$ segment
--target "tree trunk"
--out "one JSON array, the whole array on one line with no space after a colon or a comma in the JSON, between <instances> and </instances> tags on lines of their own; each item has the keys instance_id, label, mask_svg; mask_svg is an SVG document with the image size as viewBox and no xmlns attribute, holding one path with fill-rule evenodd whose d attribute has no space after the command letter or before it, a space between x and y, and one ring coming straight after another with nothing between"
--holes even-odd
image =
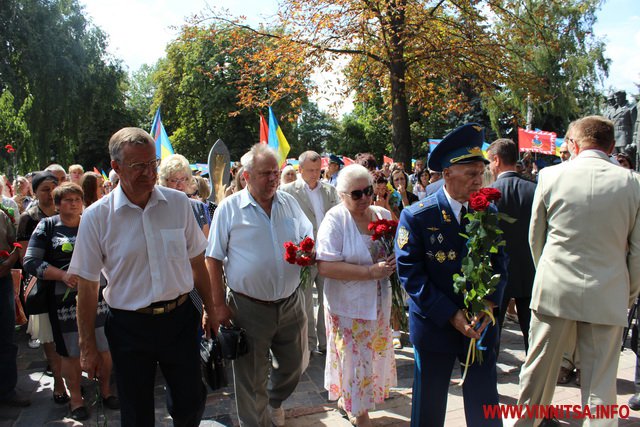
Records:
<instances>
[{"instance_id":1,"label":"tree trunk","mask_svg":"<svg viewBox=\"0 0 640 427\"><path fill-rule=\"evenodd\" d=\"M405 37L405 20L406 0L401 0L391 3L389 12L390 20L389 42L390 46L390 62L389 67L391 88L392 116L392 142L394 149L393 156L394 160L403 162L408 172L411 167L412 148L405 79L406 69L406 64L404 56L404 48L403 37Z\"/></svg>"}]
</instances>

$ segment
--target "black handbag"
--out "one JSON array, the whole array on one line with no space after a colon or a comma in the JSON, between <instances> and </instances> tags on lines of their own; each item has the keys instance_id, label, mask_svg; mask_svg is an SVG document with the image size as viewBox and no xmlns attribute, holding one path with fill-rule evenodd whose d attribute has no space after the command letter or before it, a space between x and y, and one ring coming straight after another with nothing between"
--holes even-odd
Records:
<instances>
[{"instance_id":1,"label":"black handbag","mask_svg":"<svg viewBox=\"0 0 640 427\"><path fill-rule=\"evenodd\" d=\"M225 365L221 350L221 346L218 340L214 335L211 339L202 338L200 345L200 354L202 370L206 382L213 391L217 390L228 385L228 381L226 376Z\"/></svg>"},{"instance_id":2,"label":"black handbag","mask_svg":"<svg viewBox=\"0 0 640 427\"><path fill-rule=\"evenodd\" d=\"M221 325L219 329L218 338L221 344L223 357L228 360L234 360L249 352L249 350L246 335L246 331L242 328L233 325L229 326Z\"/></svg>"},{"instance_id":3,"label":"black handbag","mask_svg":"<svg viewBox=\"0 0 640 427\"><path fill-rule=\"evenodd\" d=\"M50 282L39 279L35 276L32 276L28 283L24 293L25 297L24 311L27 316L41 314L48 312L48 301L47 288Z\"/></svg>"}]
</instances>

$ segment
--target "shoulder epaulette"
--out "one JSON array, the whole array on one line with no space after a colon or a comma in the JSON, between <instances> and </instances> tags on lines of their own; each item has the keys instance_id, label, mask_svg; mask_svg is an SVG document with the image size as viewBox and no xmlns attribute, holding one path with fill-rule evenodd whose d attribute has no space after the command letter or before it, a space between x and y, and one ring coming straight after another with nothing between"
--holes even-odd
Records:
<instances>
[{"instance_id":1,"label":"shoulder epaulette","mask_svg":"<svg viewBox=\"0 0 640 427\"><path fill-rule=\"evenodd\" d=\"M437 198L435 194L434 194L411 205L409 208L412 214L416 214L433 208L437 209L438 205Z\"/></svg>"}]
</instances>

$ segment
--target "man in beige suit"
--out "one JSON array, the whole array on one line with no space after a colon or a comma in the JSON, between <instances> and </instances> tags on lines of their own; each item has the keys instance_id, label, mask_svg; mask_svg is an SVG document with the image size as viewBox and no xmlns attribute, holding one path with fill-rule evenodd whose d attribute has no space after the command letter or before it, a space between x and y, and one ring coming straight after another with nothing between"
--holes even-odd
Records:
<instances>
[{"instance_id":1,"label":"man in beige suit","mask_svg":"<svg viewBox=\"0 0 640 427\"><path fill-rule=\"evenodd\" d=\"M299 156L299 178L295 181L281 187L282 190L292 195L298 202L303 211L313 226L314 239L319 226L326 212L334 206L340 203L339 196L334 186L320 181L321 163L321 156L313 151L306 151ZM313 266L310 271L310 283L304 288L305 302L305 307L308 318L308 331L309 349L312 353L316 352L326 353L326 341L324 319L323 288L324 278L318 275L317 267ZM314 315L313 293L312 292L314 282L318 293L318 304L317 321Z\"/></svg>"},{"instance_id":2,"label":"man in beige suit","mask_svg":"<svg viewBox=\"0 0 640 427\"><path fill-rule=\"evenodd\" d=\"M576 121L571 134L577 156L571 161L541 170L533 203L529 237L533 258L537 268L531 304L532 314L529 351L520 375L520 397L517 403L525 405L551 405L565 343L575 336L581 359L582 405L610 405L616 403L616 379L622 330L626 323L627 309L640 291L640 179L637 174L612 164L608 157L615 145L613 122L598 116L589 116ZM537 420L522 418L515 424L519 426L539 425L558 425L556 420ZM585 426L618 425L615 419L585 419Z\"/></svg>"}]
</instances>

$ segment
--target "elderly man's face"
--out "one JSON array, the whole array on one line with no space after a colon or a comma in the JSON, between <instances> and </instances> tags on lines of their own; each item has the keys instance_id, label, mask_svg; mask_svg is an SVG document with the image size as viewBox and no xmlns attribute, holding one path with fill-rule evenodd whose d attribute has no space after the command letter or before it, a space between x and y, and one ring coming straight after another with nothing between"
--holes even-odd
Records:
<instances>
[{"instance_id":1,"label":"elderly man's face","mask_svg":"<svg viewBox=\"0 0 640 427\"><path fill-rule=\"evenodd\" d=\"M482 187L485 165L481 160L473 163L453 165L444 169L443 174L445 181L445 188L452 198L462 203L468 201L470 196L473 192L477 191Z\"/></svg>"},{"instance_id":2,"label":"elderly man's face","mask_svg":"<svg viewBox=\"0 0 640 427\"><path fill-rule=\"evenodd\" d=\"M143 197L152 192L157 180L157 170L158 162L156 155L155 146L152 144L127 144L122 148L121 155L122 161L112 161L112 166L120 178L120 184L125 192L133 197Z\"/></svg>"},{"instance_id":3,"label":"elderly man's face","mask_svg":"<svg viewBox=\"0 0 640 427\"><path fill-rule=\"evenodd\" d=\"M251 171L245 170L243 173L246 180L247 186L252 196L257 199L267 200L272 198L275 194L279 184L280 172L277 159L272 156L255 156L254 163Z\"/></svg>"}]
</instances>

